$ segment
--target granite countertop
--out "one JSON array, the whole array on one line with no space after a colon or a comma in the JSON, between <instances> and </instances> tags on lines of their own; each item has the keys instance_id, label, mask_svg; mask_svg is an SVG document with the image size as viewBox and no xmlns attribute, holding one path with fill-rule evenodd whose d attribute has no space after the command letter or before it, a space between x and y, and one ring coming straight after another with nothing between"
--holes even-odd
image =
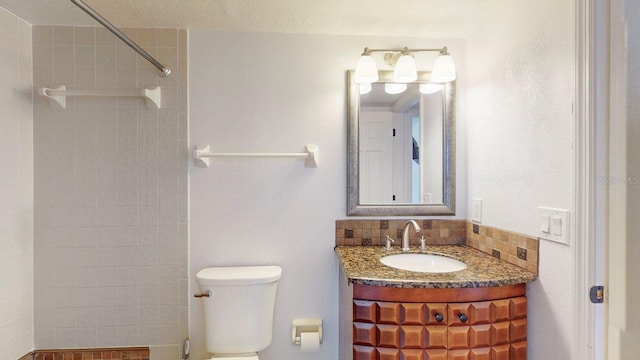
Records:
<instances>
[{"instance_id":1,"label":"granite countertop","mask_svg":"<svg viewBox=\"0 0 640 360\"><path fill-rule=\"evenodd\" d=\"M527 283L535 279L536 274L467 246L461 245L439 245L435 246L427 246L425 253L433 253L453 258L465 262L468 266L464 270L448 273L422 273L395 269L382 264L379 260L382 256L403 253L396 247L388 251L382 246L336 246L335 250L341 266L345 273L350 283L366 285L407 288L466 288L506 286ZM423 252L417 247L411 247L410 253L419 253Z\"/></svg>"}]
</instances>

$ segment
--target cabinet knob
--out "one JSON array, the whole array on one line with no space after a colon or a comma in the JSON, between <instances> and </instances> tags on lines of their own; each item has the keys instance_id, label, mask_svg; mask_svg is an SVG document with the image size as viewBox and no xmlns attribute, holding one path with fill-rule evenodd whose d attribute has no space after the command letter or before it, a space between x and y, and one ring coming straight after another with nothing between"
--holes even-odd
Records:
<instances>
[{"instance_id":1,"label":"cabinet knob","mask_svg":"<svg viewBox=\"0 0 640 360\"><path fill-rule=\"evenodd\" d=\"M439 322L441 322L445 319L444 318L443 314L437 313L435 313L434 316L436 321Z\"/></svg>"},{"instance_id":2,"label":"cabinet knob","mask_svg":"<svg viewBox=\"0 0 640 360\"><path fill-rule=\"evenodd\" d=\"M461 322L466 322L468 318L467 315L463 314L464 313L459 313L458 316Z\"/></svg>"}]
</instances>

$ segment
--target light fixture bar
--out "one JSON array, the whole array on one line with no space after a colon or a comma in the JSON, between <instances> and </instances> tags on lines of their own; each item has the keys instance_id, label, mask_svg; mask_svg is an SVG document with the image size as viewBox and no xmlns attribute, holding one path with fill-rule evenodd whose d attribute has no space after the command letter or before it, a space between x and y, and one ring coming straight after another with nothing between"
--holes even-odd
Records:
<instances>
[{"instance_id":1,"label":"light fixture bar","mask_svg":"<svg viewBox=\"0 0 640 360\"><path fill-rule=\"evenodd\" d=\"M406 47L402 48L388 49L370 49L367 47L365 47L363 53L364 54L370 54L376 52L401 52L399 53L406 52L439 52L442 54L446 54L447 52L447 47L439 48L412 49Z\"/></svg>"}]
</instances>

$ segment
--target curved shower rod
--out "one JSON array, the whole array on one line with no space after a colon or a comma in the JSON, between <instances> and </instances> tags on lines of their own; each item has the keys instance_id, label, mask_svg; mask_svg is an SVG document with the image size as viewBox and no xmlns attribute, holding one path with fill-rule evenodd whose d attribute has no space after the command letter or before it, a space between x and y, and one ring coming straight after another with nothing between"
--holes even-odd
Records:
<instances>
[{"instance_id":1,"label":"curved shower rod","mask_svg":"<svg viewBox=\"0 0 640 360\"><path fill-rule=\"evenodd\" d=\"M82 0L72 0L70 1L76 5L101 24L124 42L158 69L160 71L160 75L165 77L170 75L171 71L168 67L160 63L126 35L107 20L99 14Z\"/></svg>"}]
</instances>

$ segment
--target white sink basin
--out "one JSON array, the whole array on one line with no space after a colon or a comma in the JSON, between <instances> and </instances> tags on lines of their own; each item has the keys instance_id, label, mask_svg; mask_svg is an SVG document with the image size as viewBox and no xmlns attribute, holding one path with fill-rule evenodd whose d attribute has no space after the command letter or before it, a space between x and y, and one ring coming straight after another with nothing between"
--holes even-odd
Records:
<instances>
[{"instance_id":1,"label":"white sink basin","mask_svg":"<svg viewBox=\"0 0 640 360\"><path fill-rule=\"evenodd\" d=\"M411 253L388 255L381 258L380 262L387 266L399 269L417 272L434 273L445 273L459 271L464 269L468 266L463 262L447 257L433 254Z\"/></svg>"}]
</instances>

